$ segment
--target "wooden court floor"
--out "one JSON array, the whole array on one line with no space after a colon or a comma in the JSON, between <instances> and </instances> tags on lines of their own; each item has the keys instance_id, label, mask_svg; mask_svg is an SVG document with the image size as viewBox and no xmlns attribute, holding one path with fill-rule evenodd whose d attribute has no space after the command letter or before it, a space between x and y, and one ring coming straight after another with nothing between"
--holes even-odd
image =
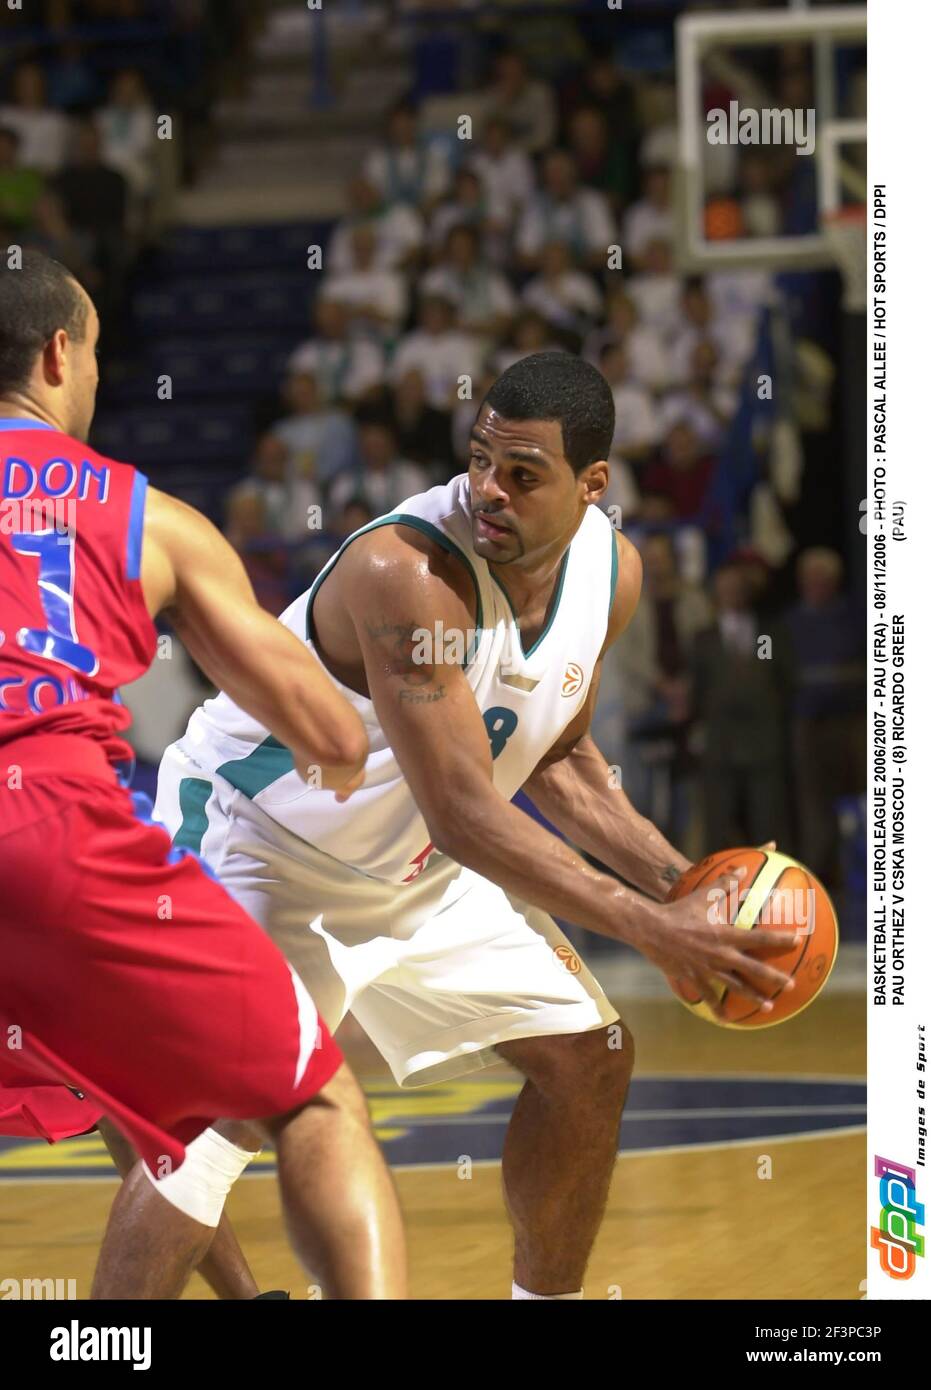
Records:
<instances>
[{"instance_id":1,"label":"wooden court floor","mask_svg":"<svg viewBox=\"0 0 931 1390\"><path fill-rule=\"evenodd\" d=\"M865 1007L862 995L828 995L794 1022L752 1035L718 1029L694 1019L674 1001L646 1000L619 1007L637 1039L638 1063L607 1213L586 1277L586 1298L859 1299L865 1272L865 1135L853 1096L865 1074ZM341 1041L370 1095L376 1127L393 1163L408 1230L413 1297L428 1299L503 1299L510 1293L510 1238L500 1188L500 1167L493 1159L477 1160L466 1180L456 1162L459 1155L497 1149L518 1079L506 1067L491 1069L465 1085L399 1093L367 1040L350 1030ZM63 1169L36 1181L30 1152L0 1153L0 1277L76 1279L78 1297L86 1297L115 1181L86 1175L62 1154ZM228 1209L261 1288L288 1287L294 1299L307 1297L306 1280L283 1238L274 1177L259 1174L238 1183ZM185 1297L213 1297L196 1276ZM447 1142L446 1159L431 1158L430 1143ZM426 1138L413 1163L406 1160L417 1137ZM76 1140L88 1155L97 1141Z\"/></svg>"}]
</instances>

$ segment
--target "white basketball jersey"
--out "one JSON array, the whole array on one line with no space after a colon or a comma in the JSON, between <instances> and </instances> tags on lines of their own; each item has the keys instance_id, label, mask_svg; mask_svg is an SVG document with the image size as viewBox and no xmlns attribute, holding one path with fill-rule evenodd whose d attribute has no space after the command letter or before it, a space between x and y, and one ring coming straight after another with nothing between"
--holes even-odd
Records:
<instances>
[{"instance_id":1,"label":"white basketball jersey","mask_svg":"<svg viewBox=\"0 0 931 1390\"><path fill-rule=\"evenodd\" d=\"M279 619L314 651L312 613L315 594L357 536L386 524L403 523L424 533L462 560L475 585L476 619L465 650L459 638L437 632L420 636L452 662L465 661L465 674L489 732L495 788L510 800L584 704L606 633L616 580L617 556L614 532L605 514L591 505L562 561L546 627L525 652L509 599L473 546L467 475L408 499L396 511L373 521L346 541L307 591ZM290 752L223 693L196 710L177 748L205 772L224 777L285 829L364 874L398 883L411 882L423 870L432 847L426 825L378 721L372 701L335 682L363 719L370 745L363 786L342 804L330 792L309 786L296 774Z\"/></svg>"}]
</instances>

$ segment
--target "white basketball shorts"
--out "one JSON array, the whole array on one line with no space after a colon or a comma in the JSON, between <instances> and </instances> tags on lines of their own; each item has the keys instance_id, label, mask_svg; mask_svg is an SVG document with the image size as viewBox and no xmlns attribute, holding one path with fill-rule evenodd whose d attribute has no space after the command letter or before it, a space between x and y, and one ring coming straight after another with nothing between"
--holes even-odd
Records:
<instances>
[{"instance_id":1,"label":"white basketball shorts","mask_svg":"<svg viewBox=\"0 0 931 1390\"><path fill-rule=\"evenodd\" d=\"M359 873L284 829L224 780L205 771L173 745L161 763L155 814L178 842L196 850L220 882L274 940L307 986L319 1013L333 1032L349 1009L381 1052L400 1086L414 1086L458 1076L499 1062L493 1047L510 1039L592 1031L618 1021L618 1015L575 950L548 914L509 896L501 888L444 856L434 855L423 873L409 885L397 885Z\"/></svg>"}]
</instances>

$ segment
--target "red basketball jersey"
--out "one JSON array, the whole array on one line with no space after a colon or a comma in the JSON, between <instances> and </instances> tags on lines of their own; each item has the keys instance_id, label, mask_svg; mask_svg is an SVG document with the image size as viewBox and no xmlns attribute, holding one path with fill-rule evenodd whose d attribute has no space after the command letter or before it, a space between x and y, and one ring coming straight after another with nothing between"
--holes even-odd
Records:
<instances>
[{"instance_id":1,"label":"red basketball jersey","mask_svg":"<svg viewBox=\"0 0 931 1390\"><path fill-rule=\"evenodd\" d=\"M33 733L81 734L101 744L111 763L133 757L130 748L119 735L132 722L128 711L119 701L117 689L145 673L155 655L156 633L139 583L147 478L132 467L100 456L84 444L34 420L0 419L0 744Z\"/></svg>"}]
</instances>

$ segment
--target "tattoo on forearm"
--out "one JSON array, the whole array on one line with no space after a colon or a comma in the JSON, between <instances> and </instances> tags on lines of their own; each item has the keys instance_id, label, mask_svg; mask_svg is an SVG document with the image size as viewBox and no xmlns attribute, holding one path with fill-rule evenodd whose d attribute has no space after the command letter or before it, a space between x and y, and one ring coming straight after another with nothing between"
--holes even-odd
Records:
<instances>
[{"instance_id":1,"label":"tattoo on forearm","mask_svg":"<svg viewBox=\"0 0 931 1390\"><path fill-rule=\"evenodd\" d=\"M677 868L673 865L669 864L660 871L660 877L665 883L673 884L678 880L681 875L681 870Z\"/></svg>"},{"instance_id":2,"label":"tattoo on forearm","mask_svg":"<svg viewBox=\"0 0 931 1390\"><path fill-rule=\"evenodd\" d=\"M433 690L429 691L415 691L404 689L399 691L399 702L413 704L422 704L435 702L446 698L446 685L440 685Z\"/></svg>"}]
</instances>

